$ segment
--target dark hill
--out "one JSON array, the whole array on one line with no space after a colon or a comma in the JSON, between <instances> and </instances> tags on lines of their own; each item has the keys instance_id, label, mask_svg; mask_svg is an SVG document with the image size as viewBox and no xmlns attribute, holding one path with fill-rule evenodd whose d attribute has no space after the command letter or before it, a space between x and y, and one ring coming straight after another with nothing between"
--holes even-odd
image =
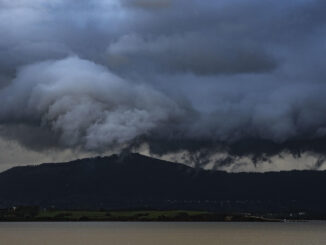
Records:
<instances>
[{"instance_id":1,"label":"dark hill","mask_svg":"<svg viewBox=\"0 0 326 245\"><path fill-rule=\"evenodd\" d=\"M326 198L325 194L326 180L326 171L299 171L262 173L229 173L194 169L181 164L172 163L151 158L136 154L129 154L123 157L116 155L108 157L83 159L67 163L45 164L37 166L15 167L0 174L0 206L5 207L16 205L32 205L46 207L53 206L57 208L90 209L104 208L108 209L145 208L190 209L202 209L220 211L293 212L299 211L320 212L326 211Z\"/></svg>"}]
</instances>

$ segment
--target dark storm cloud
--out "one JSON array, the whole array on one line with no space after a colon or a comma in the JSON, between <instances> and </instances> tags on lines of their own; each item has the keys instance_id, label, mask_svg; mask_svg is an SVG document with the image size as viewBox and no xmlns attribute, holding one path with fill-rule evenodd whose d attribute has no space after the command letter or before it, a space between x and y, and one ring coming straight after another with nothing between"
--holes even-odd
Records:
<instances>
[{"instance_id":1,"label":"dark storm cloud","mask_svg":"<svg viewBox=\"0 0 326 245\"><path fill-rule=\"evenodd\" d=\"M1 135L7 139L13 139L29 147L40 149L52 147L67 148L76 148L88 151L103 151L112 147L128 147L148 142L152 152L160 154L171 151L184 150L200 152L200 158L217 151L227 152L232 156L219 164L230 164L234 156L251 155L254 160L286 151L296 155L306 151L323 153L326 133L326 104L323 99L326 92L325 49L326 28L325 1L310 0L284 1L233 0L229 1L169 0L94 0L88 1L0 0L0 113Z\"/></svg>"},{"instance_id":2,"label":"dark storm cloud","mask_svg":"<svg viewBox=\"0 0 326 245\"><path fill-rule=\"evenodd\" d=\"M265 51L259 44L253 41L235 40L232 38L220 38L218 33L213 33L197 32L195 33L178 34L171 36L163 36L146 39L136 35L127 35L122 37L116 42L110 45L108 52L109 65L114 69L116 68L124 70L139 70L143 72L149 69L153 71L164 72L181 73L192 72L201 75L224 74L232 73L267 72L275 69L277 65L276 60Z\"/></svg>"}]
</instances>

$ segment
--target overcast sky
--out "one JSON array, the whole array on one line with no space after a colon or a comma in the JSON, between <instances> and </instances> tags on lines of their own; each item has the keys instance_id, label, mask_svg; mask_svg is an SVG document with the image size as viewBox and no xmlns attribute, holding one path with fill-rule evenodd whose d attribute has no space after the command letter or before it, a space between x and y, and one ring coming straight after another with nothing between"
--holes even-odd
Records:
<instances>
[{"instance_id":1,"label":"overcast sky","mask_svg":"<svg viewBox=\"0 0 326 245\"><path fill-rule=\"evenodd\" d=\"M253 171L314 168L322 170L326 148L326 71L325 67L326 35L326 1L320 0L206 0L0 0L0 170L17 164L67 160L79 157L117 152L123 149L130 149L165 158L174 159L195 166L202 166L232 171L237 169Z\"/></svg>"}]
</instances>

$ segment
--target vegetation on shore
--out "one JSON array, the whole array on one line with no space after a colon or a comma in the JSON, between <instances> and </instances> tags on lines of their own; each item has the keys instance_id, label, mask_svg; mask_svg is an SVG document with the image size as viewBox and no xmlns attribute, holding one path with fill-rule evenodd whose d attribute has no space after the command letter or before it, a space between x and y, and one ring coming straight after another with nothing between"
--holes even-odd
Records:
<instances>
[{"instance_id":1,"label":"vegetation on shore","mask_svg":"<svg viewBox=\"0 0 326 245\"><path fill-rule=\"evenodd\" d=\"M212 212L180 210L136 210L130 211L126 210L116 211L95 211L73 210L40 209L36 207L20 207L16 208L6 209L0 211L0 221L203 221L225 221L229 222L234 221L275 221L281 221L277 219L268 219L248 214L220 214Z\"/></svg>"}]
</instances>

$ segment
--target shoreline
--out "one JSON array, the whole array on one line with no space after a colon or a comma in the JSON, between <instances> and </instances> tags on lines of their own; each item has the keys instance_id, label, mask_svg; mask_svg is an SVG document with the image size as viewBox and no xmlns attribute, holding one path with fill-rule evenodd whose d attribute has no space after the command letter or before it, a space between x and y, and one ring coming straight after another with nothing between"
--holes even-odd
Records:
<instances>
[{"instance_id":1,"label":"shoreline","mask_svg":"<svg viewBox=\"0 0 326 245\"><path fill-rule=\"evenodd\" d=\"M253 215L245 213L221 213L202 211L178 210L133 210L107 211L103 210L99 211L85 210L52 210L40 209L36 207L17 207L19 208L11 209L1 210L0 215L0 222L79 222L83 221L88 222L282 222L285 220L283 219L271 217L266 217L258 215Z\"/></svg>"}]
</instances>

